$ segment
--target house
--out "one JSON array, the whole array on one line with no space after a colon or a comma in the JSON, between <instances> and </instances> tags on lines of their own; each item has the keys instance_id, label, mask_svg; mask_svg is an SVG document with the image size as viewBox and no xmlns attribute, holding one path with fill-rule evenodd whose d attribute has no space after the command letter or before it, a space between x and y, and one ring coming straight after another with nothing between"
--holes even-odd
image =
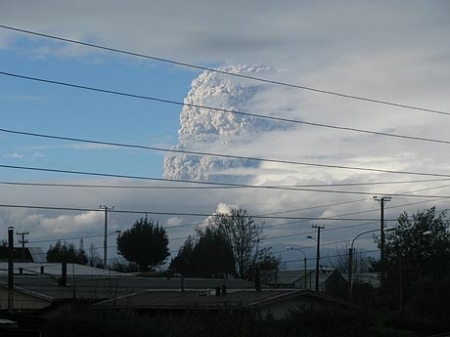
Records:
<instances>
[{"instance_id":1,"label":"house","mask_svg":"<svg viewBox=\"0 0 450 337\"><path fill-rule=\"evenodd\" d=\"M305 275L305 270L281 270L277 272L275 280L269 285L279 288L287 288L294 289L292 288L303 289L312 289L312 283L314 271L312 270L307 270Z\"/></svg>"},{"instance_id":2,"label":"house","mask_svg":"<svg viewBox=\"0 0 450 337\"><path fill-rule=\"evenodd\" d=\"M14 263L14 285L11 291L8 287L8 263L0 263L0 310L6 310L11 303L15 311L24 312L47 311L55 309L64 304L77 302L94 303L127 295L149 289L169 290L198 289L214 289L219 286L225 286L231 289L254 289L254 283L236 279L208 279L152 278L120 273L76 264L68 264L65 269L65 276L62 264L56 263Z\"/></svg>"},{"instance_id":3,"label":"house","mask_svg":"<svg viewBox=\"0 0 450 337\"><path fill-rule=\"evenodd\" d=\"M42 248L38 247L27 247L23 248L19 247L14 247L13 252L13 260L16 262L26 262L43 263L47 262L46 258L46 254L42 250ZM8 247L4 246L0 246L0 261L8 261Z\"/></svg>"},{"instance_id":4,"label":"house","mask_svg":"<svg viewBox=\"0 0 450 337\"><path fill-rule=\"evenodd\" d=\"M348 295L348 291L349 285L348 280L336 269L331 272L331 274L325 279L324 284L325 292L330 295L339 297L344 298Z\"/></svg>"},{"instance_id":5,"label":"house","mask_svg":"<svg viewBox=\"0 0 450 337\"><path fill-rule=\"evenodd\" d=\"M369 272L365 273L355 273L353 276L353 280L354 282L358 282L363 284L367 284L374 288L379 288L380 286L380 274L378 273L372 272Z\"/></svg>"},{"instance_id":6,"label":"house","mask_svg":"<svg viewBox=\"0 0 450 337\"><path fill-rule=\"evenodd\" d=\"M63 269L61 263L14 263L13 280L13 286L11 291L8 285L8 263L0 262L0 310L6 310L11 303L15 311L26 312L30 312L43 309L69 299L92 298L99 297L102 299L111 298L103 294L95 282L91 286L85 287L85 279L102 278L109 278L120 275L120 273L78 265L70 264L66 271L65 282L62 282L63 278Z\"/></svg>"},{"instance_id":7,"label":"house","mask_svg":"<svg viewBox=\"0 0 450 337\"><path fill-rule=\"evenodd\" d=\"M306 289L315 290L316 278L316 270L314 269L312 270L306 270L306 274L304 270L280 270L277 275L276 282L270 285L277 288L286 288L305 289L305 282L306 284ZM341 277L342 277L341 282L345 282L345 280L335 268L325 268L321 267L319 271L319 291L324 292L330 289L331 285L334 282L331 280L335 279L334 283ZM332 278L329 280L330 276Z\"/></svg>"},{"instance_id":8,"label":"house","mask_svg":"<svg viewBox=\"0 0 450 337\"><path fill-rule=\"evenodd\" d=\"M146 290L133 294L104 301L93 305L98 309L124 309L137 311L141 313L154 313L169 312L173 314L185 314L194 311L203 311L208 314L224 310L228 312L252 312L264 317L270 316L275 319L283 319L294 310L302 306L336 305L346 307L347 305L323 294L307 290L285 289L267 289L259 291L251 289L224 290L219 288L213 291L197 290L162 290L156 289Z\"/></svg>"}]
</instances>

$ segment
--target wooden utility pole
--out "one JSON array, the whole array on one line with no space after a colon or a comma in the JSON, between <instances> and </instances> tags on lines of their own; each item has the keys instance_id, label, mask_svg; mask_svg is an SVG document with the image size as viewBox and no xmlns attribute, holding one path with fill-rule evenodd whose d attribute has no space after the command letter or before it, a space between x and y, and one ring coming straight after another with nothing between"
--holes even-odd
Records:
<instances>
[{"instance_id":1,"label":"wooden utility pole","mask_svg":"<svg viewBox=\"0 0 450 337\"><path fill-rule=\"evenodd\" d=\"M28 233L30 232L20 232L22 233L17 233L15 234L21 236L21 240L18 242L22 244L22 261L25 261L25 243L28 243L28 240L25 240L25 236L30 234Z\"/></svg>"},{"instance_id":2,"label":"wooden utility pole","mask_svg":"<svg viewBox=\"0 0 450 337\"><path fill-rule=\"evenodd\" d=\"M385 275L385 241L384 220L384 212L385 202L390 201L392 197L382 197L374 196L373 199L380 202L380 212L381 210L380 219L380 283L381 287L384 283Z\"/></svg>"},{"instance_id":3,"label":"wooden utility pole","mask_svg":"<svg viewBox=\"0 0 450 337\"><path fill-rule=\"evenodd\" d=\"M312 225L312 229L313 228L317 229L317 237L316 244L317 242L316 257L316 266L315 285L315 291L319 291L319 270L320 264L319 266L320 256L320 235L321 229L322 229L326 228L324 226L316 225Z\"/></svg>"},{"instance_id":4,"label":"wooden utility pole","mask_svg":"<svg viewBox=\"0 0 450 337\"><path fill-rule=\"evenodd\" d=\"M104 210L105 214L104 219L104 256L103 269L107 269L107 234L108 214L108 210L113 210L114 208L114 206L110 207L103 205L99 205L99 208Z\"/></svg>"},{"instance_id":5,"label":"wooden utility pole","mask_svg":"<svg viewBox=\"0 0 450 337\"><path fill-rule=\"evenodd\" d=\"M14 279L14 262L13 264L14 256L14 227L9 227L8 230L8 313L12 313L13 311L13 299Z\"/></svg>"}]
</instances>

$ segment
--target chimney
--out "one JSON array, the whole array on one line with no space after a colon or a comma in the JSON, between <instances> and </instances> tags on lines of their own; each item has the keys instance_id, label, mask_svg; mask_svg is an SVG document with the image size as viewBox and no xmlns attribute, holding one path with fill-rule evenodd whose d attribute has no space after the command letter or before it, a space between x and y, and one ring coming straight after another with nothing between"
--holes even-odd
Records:
<instances>
[{"instance_id":1,"label":"chimney","mask_svg":"<svg viewBox=\"0 0 450 337\"><path fill-rule=\"evenodd\" d=\"M58 281L58 285L62 286L66 286L67 284L67 262L64 260L62 263L62 274L59 280Z\"/></svg>"}]
</instances>

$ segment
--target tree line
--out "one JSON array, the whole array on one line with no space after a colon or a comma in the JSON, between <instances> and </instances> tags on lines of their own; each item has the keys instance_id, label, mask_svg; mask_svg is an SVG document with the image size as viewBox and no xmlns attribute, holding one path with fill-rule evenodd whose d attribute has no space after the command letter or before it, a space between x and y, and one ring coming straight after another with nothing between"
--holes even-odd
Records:
<instances>
[{"instance_id":1,"label":"tree line","mask_svg":"<svg viewBox=\"0 0 450 337\"><path fill-rule=\"evenodd\" d=\"M210 217L207 226L196 229L196 238L190 235L180 248L177 255L172 259L168 268L168 276L177 274L187 277L220 277L224 278L233 277L247 279L252 279L257 271L259 276L267 279L278 269L280 260L271 253L270 248L262 246L264 238L263 232L264 224L257 224L245 209L231 209L229 213L218 213ZM123 271L135 268L141 272L148 272L165 263L170 254L168 246L169 242L166 230L156 221L146 218L140 218L128 229L120 233L116 240L118 254L128 261L128 265L117 262L110 264L113 269ZM59 262L63 261L81 264L88 264L95 267L103 267L102 262L98 257L93 246L90 247L90 256L84 251L82 243L78 249L73 245L58 241L55 246L51 246L47 253L47 262Z\"/></svg>"}]
</instances>

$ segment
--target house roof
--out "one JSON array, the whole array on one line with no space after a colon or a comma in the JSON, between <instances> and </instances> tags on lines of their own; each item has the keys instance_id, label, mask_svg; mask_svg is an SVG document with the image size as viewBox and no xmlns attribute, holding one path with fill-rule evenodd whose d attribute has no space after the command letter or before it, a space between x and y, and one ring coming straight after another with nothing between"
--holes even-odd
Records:
<instances>
[{"instance_id":1,"label":"house roof","mask_svg":"<svg viewBox=\"0 0 450 337\"><path fill-rule=\"evenodd\" d=\"M38 247L24 247L26 248L18 247L14 247L13 252L13 257L15 261L23 261L43 263L47 262L46 258L46 254L42 250L42 248ZM6 261L8 260L9 248L3 245L0 249L0 260Z\"/></svg>"},{"instance_id":2,"label":"house roof","mask_svg":"<svg viewBox=\"0 0 450 337\"><path fill-rule=\"evenodd\" d=\"M375 288L379 287L380 285L380 277L379 273L360 273L354 275L354 281L368 284Z\"/></svg>"},{"instance_id":3,"label":"house roof","mask_svg":"<svg viewBox=\"0 0 450 337\"><path fill-rule=\"evenodd\" d=\"M147 290L137 293L121 297L108 300L95 304L95 307L102 308L124 308L142 310L176 310L197 309L214 310L226 308L234 309L253 308L262 307L276 303L286 301L297 298L307 298L312 299L318 302L324 302L338 304L343 304L322 294L306 290L282 289L268 289L260 291L248 290L227 290L227 295L216 296L215 292L197 291L199 290L180 291L168 290L164 291L160 290Z\"/></svg>"},{"instance_id":4,"label":"house roof","mask_svg":"<svg viewBox=\"0 0 450 337\"><path fill-rule=\"evenodd\" d=\"M18 262L14 262L14 274L18 274L21 272L27 275L41 275L41 267L45 275L56 277L61 277L62 267L61 263L48 263ZM96 268L84 265L82 265L71 263L67 263L67 273L69 278L71 275L80 276L105 276L112 277L110 276L128 275L113 271ZM8 274L8 262L0 262L0 278Z\"/></svg>"},{"instance_id":5,"label":"house roof","mask_svg":"<svg viewBox=\"0 0 450 337\"><path fill-rule=\"evenodd\" d=\"M276 284L286 284L288 285L293 284L300 280L304 278L305 274L305 270L281 270L277 272ZM311 275L314 271L312 270L307 270L305 275Z\"/></svg>"},{"instance_id":6,"label":"house roof","mask_svg":"<svg viewBox=\"0 0 450 337\"><path fill-rule=\"evenodd\" d=\"M73 299L87 299L95 301L103 300L138 292L148 289L172 290L189 289L212 289L226 285L228 289L254 289L254 283L236 279L205 279L189 278L182 280L178 278L152 278L120 273L73 264L67 265L67 286L58 286L58 280L61 276L61 264L53 264L14 263L14 288L18 291L51 301ZM7 287L7 267L0 263L0 286ZM40 273L40 266L44 266L44 274ZM19 274L19 268L22 268L22 274Z\"/></svg>"},{"instance_id":7,"label":"house roof","mask_svg":"<svg viewBox=\"0 0 450 337\"><path fill-rule=\"evenodd\" d=\"M42 248L38 247L30 247L26 248L30 254L33 261L34 262L41 263L45 263L47 262L46 255L42 250Z\"/></svg>"}]
</instances>

